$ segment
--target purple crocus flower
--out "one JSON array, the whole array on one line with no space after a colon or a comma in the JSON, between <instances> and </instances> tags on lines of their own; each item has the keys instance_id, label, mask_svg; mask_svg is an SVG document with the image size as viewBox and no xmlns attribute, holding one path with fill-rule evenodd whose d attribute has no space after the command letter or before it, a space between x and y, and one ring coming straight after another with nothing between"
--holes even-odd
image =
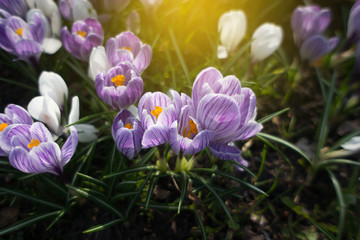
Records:
<instances>
[{"instance_id":1,"label":"purple crocus flower","mask_svg":"<svg viewBox=\"0 0 360 240\"><path fill-rule=\"evenodd\" d=\"M141 148L141 142L144 132L140 121L136 118L134 116L129 110L123 109L117 115L114 120L112 127L112 135L116 143L118 150L125 155L130 159L131 159L140 152Z\"/></svg>"},{"instance_id":2,"label":"purple crocus flower","mask_svg":"<svg viewBox=\"0 0 360 240\"><path fill-rule=\"evenodd\" d=\"M2 9L9 13L11 15L19 16L20 17L25 18L27 12L27 8L26 4L24 0L0 0L0 9Z\"/></svg>"},{"instance_id":3,"label":"purple crocus flower","mask_svg":"<svg viewBox=\"0 0 360 240\"><path fill-rule=\"evenodd\" d=\"M0 47L6 51L17 56L20 60L30 61L30 58L39 59L41 53L43 49L42 44L44 40L45 35L45 31L46 25L44 17L37 13L31 15L30 21L26 22L19 17L15 16L5 16L5 19L0 19Z\"/></svg>"},{"instance_id":4,"label":"purple crocus flower","mask_svg":"<svg viewBox=\"0 0 360 240\"><path fill-rule=\"evenodd\" d=\"M144 148L148 148L160 145L165 143L169 141L169 132L173 122L176 121L176 112L175 107L170 97L165 94L161 92L148 92L143 95L139 101L138 108L138 112L141 123L144 130L144 135L142 141L142 145Z\"/></svg>"},{"instance_id":5,"label":"purple crocus flower","mask_svg":"<svg viewBox=\"0 0 360 240\"><path fill-rule=\"evenodd\" d=\"M255 135L262 129L262 125L255 121L256 113L256 97L252 90L248 88L242 88L239 79L234 76L227 76L224 78L220 72L214 68L210 67L201 71L197 76L193 85L192 97L196 113L196 119L202 128L208 130L215 132L215 136L212 139L209 146L213 154L219 158L225 160L235 159L240 160L240 152L232 142L249 138Z\"/></svg>"},{"instance_id":6,"label":"purple crocus flower","mask_svg":"<svg viewBox=\"0 0 360 240\"><path fill-rule=\"evenodd\" d=\"M32 125L33 121L29 114L25 109L18 105L12 104L10 104L5 108L4 113L0 113L0 139L2 135L4 131L4 130L13 124L27 124ZM0 146L0 156L7 156L7 154L2 148L0 144Z\"/></svg>"},{"instance_id":7,"label":"purple crocus flower","mask_svg":"<svg viewBox=\"0 0 360 240\"><path fill-rule=\"evenodd\" d=\"M97 46L102 45L104 37L103 29L100 23L96 19L92 18L86 18L88 19L76 21L72 26L70 33L67 27L63 27L61 33L61 38L65 49L69 52L75 57L79 59L84 61L88 61L92 48Z\"/></svg>"},{"instance_id":8,"label":"purple crocus flower","mask_svg":"<svg viewBox=\"0 0 360 240\"><path fill-rule=\"evenodd\" d=\"M351 45L355 43L359 42L360 38L360 0L358 0L352 7L349 17L348 24L347 36L348 44Z\"/></svg>"},{"instance_id":9,"label":"purple crocus flower","mask_svg":"<svg viewBox=\"0 0 360 240\"><path fill-rule=\"evenodd\" d=\"M326 8L321 9L318 5L310 5L312 6L298 7L294 10L292 15L291 22L292 30L293 28L295 42L299 48L305 40L314 35L321 34L324 32L329 25L331 21L331 11Z\"/></svg>"},{"instance_id":10,"label":"purple crocus flower","mask_svg":"<svg viewBox=\"0 0 360 240\"><path fill-rule=\"evenodd\" d=\"M331 51L335 49L339 42L339 38L335 37L328 39L322 35L313 35L304 41L304 42L301 46L300 51L300 55L303 60L307 60L310 62L314 62L321 57L325 55Z\"/></svg>"},{"instance_id":11,"label":"purple crocus flower","mask_svg":"<svg viewBox=\"0 0 360 240\"><path fill-rule=\"evenodd\" d=\"M172 123L169 134L169 138L170 144L173 150L177 154L179 154L180 150L186 155L194 154L200 152L209 145L210 140L214 137L215 133L214 131L203 129L200 124L196 119L196 112L192 103L192 99L185 94L178 95L180 94L175 91L171 91L176 112L177 120Z\"/></svg>"},{"instance_id":12,"label":"purple crocus flower","mask_svg":"<svg viewBox=\"0 0 360 240\"><path fill-rule=\"evenodd\" d=\"M109 60L112 65L115 66L122 62L129 61L133 63L140 73L144 71L149 65L152 57L152 51L150 46L141 42L138 37L131 32L127 31L128 32L123 32L118 35L114 38L110 38L107 42L106 47L106 52Z\"/></svg>"},{"instance_id":13,"label":"purple crocus flower","mask_svg":"<svg viewBox=\"0 0 360 240\"><path fill-rule=\"evenodd\" d=\"M4 146L4 150L9 153L10 164L15 168L26 173L43 173L48 172L57 175L61 175L63 172L63 166L69 162L75 151L78 143L77 133L74 127L70 127L71 134L61 149L53 140L50 132L41 122L37 122L31 125L23 124L15 124L6 129L0 140L1 146Z\"/></svg>"},{"instance_id":14,"label":"purple crocus flower","mask_svg":"<svg viewBox=\"0 0 360 240\"><path fill-rule=\"evenodd\" d=\"M113 108L119 110L127 107L136 102L140 98L143 91L143 81L136 69L130 62L119 63L116 67L111 68L107 73L102 73L98 74L95 80L96 91L99 97Z\"/></svg>"}]
</instances>

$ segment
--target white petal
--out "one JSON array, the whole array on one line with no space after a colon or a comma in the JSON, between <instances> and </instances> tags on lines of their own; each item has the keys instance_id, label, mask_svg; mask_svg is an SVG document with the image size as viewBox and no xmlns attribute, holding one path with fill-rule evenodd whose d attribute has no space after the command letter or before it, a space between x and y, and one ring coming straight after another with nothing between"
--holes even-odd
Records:
<instances>
[{"instance_id":1,"label":"white petal","mask_svg":"<svg viewBox=\"0 0 360 240\"><path fill-rule=\"evenodd\" d=\"M83 143L95 141L97 139L97 135L98 131L93 125L89 124L76 124L74 126L78 132L78 141L81 142L85 142Z\"/></svg>"},{"instance_id":2,"label":"white petal","mask_svg":"<svg viewBox=\"0 0 360 240\"><path fill-rule=\"evenodd\" d=\"M56 73L52 72L43 71L40 76L39 79L39 90L41 95L44 96L48 96L53 99L60 108L62 107L64 103L64 99L68 97L68 89L66 84L62 77Z\"/></svg>"},{"instance_id":3,"label":"white petal","mask_svg":"<svg viewBox=\"0 0 360 240\"><path fill-rule=\"evenodd\" d=\"M86 18L92 17L93 18L97 18L97 13L90 2L86 0L77 0L74 5L73 12L74 21L83 20Z\"/></svg>"},{"instance_id":4,"label":"white petal","mask_svg":"<svg viewBox=\"0 0 360 240\"><path fill-rule=\"evenodd\" d=\"M62 45L61 41L57 39L53 38L45 38L42 45L43 49L44 52L48 54L53 54L59 50Z\"/></svg>"},{"instance_id":5,"label":"white petal","mask_svg":"<svg viewBox=\"0 0 360 240\"><path fill-rule=\"evenodd\" d=\"M139 119L138 114L138 108L134 105L129 105L131 106L127 107L127 110L131 112L135 118Z\"/></svg>"},{"instance_id":6,"label":"white petal","mask_svg":"<svg viewBox=\"0 0 360 240\"><path fill-rule=\"evenodd\" d=\"M88 70L89 77L95 80L96 77L98 73L108 71L111 67L111 65L108 59L106 54L105 49L103 46L100 46L93 48L89 59L89 72Z\"/></svg>"},{"instance_id":7,"label":"white petal","mask_svg":"<svg viewBox=\"0 0 360 240\"><path fill-rule=\"evenodd\" d=\"M79 100L78 96L74 96L72 99L71 109L70 112L69 117L68 124L70 124L74 123L79 120Z\"/></svg>"},{"instance_id":8,"label":"white petal","mask_svg":"<svg viewBox=\"0 0 360 240\"><path fill-rule=\"evenodd\" d=\"M345 149L345 150L354 151L359 151L360 149L360 136L356 136L352 138L348 141L341 145L341 147Z\"/></svg>"},{"instance_id":9,"label":"white petal","mask_svg":"<svg viewBox=\"0 0 360 240\"><path fill-rule=\"evenodd\" d=\"M26 0L26 3L29 8L35 8L35 0Z\"/></svg>"},{"instance_id":10,"label":"white petal","mask_svg":"<svg viewBox=\"0 0 360 240\"><path fill-rule=\"evenodd\" d=\"M60 110L58 106L54 100L47 96L40 96L32 99L29 103L27 109L31 116L36 119L47 124L49 128L53 131L57 133L59 132L60 112Z\"/></svg>"},{"instance_id":11,"label":"white petal","mask_svg":"<svg viewBox=\"0 0 360 240\"><path fill-rule=\"evenodd\" d=\"M217 51L217 57L220 59L224 59L228 57L228 53L226 48L223 46L219 45Z\"/></svg>"}]
</instances>

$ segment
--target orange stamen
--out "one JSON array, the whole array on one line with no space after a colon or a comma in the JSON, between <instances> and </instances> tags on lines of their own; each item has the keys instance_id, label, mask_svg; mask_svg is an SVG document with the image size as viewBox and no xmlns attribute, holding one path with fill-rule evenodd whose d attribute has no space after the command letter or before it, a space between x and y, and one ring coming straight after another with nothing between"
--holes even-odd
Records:
<instances>
[{"instance_id":1,"label":"orange stamen","mask_svg":"<svg viewBox=\"0 0 360 240\"><path fill-rule=\"evenodd\" d=\"M83 37L85 37L87 33L83 31L79 30L78 29L77 34Z\"/></svg>"},{"instance_id":2,"label":"orange stamen","mask_svg":"<svg viewBox=\"0 0 360 240\"><path fill-rule=\"evenodd\" d=\"M159 115L160 115L163 110L161 107L157 106L155 106L155 109L151 111L151 114L157 118L155 119L157 119Z\"/></svg>"},{"instance_id":3,"label":"orange stamen","mask_svg":"<svg viewBox=\"0 0 360 240\"><path fill-rule=\"evenodd\" d=\"M124 75L119 75L121 74L114 76L116 77L111 78L111 80L117 88L118 85L119 86L123 86L124 84L125 79Z\"/></svg>"},{"instance_id":4,"label":"orange stamen","mask_svg":"<svg viewBox=\"0 0 360 240\"><path fill-rule=\"evenodd\" d=\"M188 123L190 128L188 132L187 130L189 129L186 127L184 129L182 134L184 138L185 137L189 138L192 132L195 136L198 132L197 127L196 128L196 124L191 118L190 121Z\"/></svg>"},{"instance_id":5,"label":"orange stamen","mask_svg":"<svg viewBox=\"0 0 360 240\"><path fill-rule=\"evenodd\" d=\"M9 125L7 123L4 123L0 124L0 132L1 132Z\"/></svg>"},{"instance_id":6,"label":"orange stamen","mask_svg":"<svg viewBox=\"0 0 360 240\"><path fill-rule=\"evenodd\" d=\"M15 30L16 34L18 34L21 38L23 34L23 28L19 28Z\"/></svg>"},{"instance_id":7,"label":"orange stamen","mask_svg":"<svg viewBox=\"0 0 360 240\"><path fill-rule=\"evenodd\" d=\"M38 146L40 143L40 141L36 139L31 139L30 143L27 145L29 149L30 147L32 149L34 147Z\"/></svg>"},{"instance_id":8,"label":"orange stamen","mask_svg":"<svg viewBox=\"0 0 360 240\"><path fill-rule=\"evenodd\" d=\"M129 47L124 46L124 47L121 48L127 50L132 51L132 49L133 48Z\"/></svg>"},{"instance_id":9,"label":"orange stamen","mask_svg":"<svg viewBox=\"0 0 360 240\"><path fill-rule=\"evenodd\" d=\"M133 127L130 123L127 123L127 125L126 123L124 127L130 129L134 128Z\"/></svg>"}]
</instances>

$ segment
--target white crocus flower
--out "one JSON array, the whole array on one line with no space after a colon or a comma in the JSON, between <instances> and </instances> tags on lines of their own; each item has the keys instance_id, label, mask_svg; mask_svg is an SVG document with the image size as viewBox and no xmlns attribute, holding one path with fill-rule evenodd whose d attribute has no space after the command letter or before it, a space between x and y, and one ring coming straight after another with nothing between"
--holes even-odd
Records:
<instances>
[{"instance_id":1,"label":"white crocus flower","mask_svg":"<svg viewBox=\"0 0 360 240\"><path fill-rule=\"evenodd\" d=\"M57 134L60 134L60 117L61 115L60 110L57 104L51 97L47 96L40 96L33 98L29 103L27 109L30 115L35 119L45 123L51 130Z\"/></svg>"},{"instance_id":2,"label":"white crocus flower","mask_svg":"<svg viewBox=\"0 0 360 240\"><path fill-rule=\"evenodd\" d=\"M357 136L353 137L348 141L342 144L341 147L346 150L353 152L359 152L360 150L360 136Z\"/></svg>"},{"instance_id":3,"label":"white crocus flower","mask_svg":"<svg viewBox=\"0 0 360 240\"><path fill-rule=\"evenodd\" d=\"M233 52L244 37L246 32L247 24L246 17L243 11L238 10L236 11L230 11L225 13L219 18L218 25L218 31L220 34L220 44L222 44L218 46L218 53L217 51L218 58L227 58L229 52Z\"/></svg>"},{"instance_id":4,"label":"white crocus flower","mask_svg":"<svg viewBox=\"0 0 360 240\"><path fill-rule=\"evenodd\" d=\"M73 125L76 129L78 133L78 138L79 142L91 142L97 139L98 130L92 125L90 124L76 124L74 125ZM79 98L75 95L72 99L71 109L70 112L68 122L69 125L74 123L78 121L80 113L79 108Z\"/></svg>"},{"instance_id":5,"label":"white crocus flower","mask_svg":"<svg viewBox=\"0 0 360 240\"><path fill-rule=\"evenodd\" d=\"M62 25L61 16L58 8L56 4L53 0L35 0L36 4L36 7L41 10L44 14L50 21L50 23L52 31L53 34L59 36Z\"/></svg>"},{"instance_id":6,"label":"white crocus flower","mask_svg":"<svg viewBox=\"0 0 360 240\"><path fill-rule=\"evenodd\" d=\"M96 77L98 73L102 72L106 72L111 68L111 64L108 59L105 49L103 46L100 46L93 48L89 59L89 67L88 74L91 79L95 80Z\"/></svg>"},{"instance_id":7,"label":"white crocus flower","mask_svg":"<svg viewBox=\"0 0 360 240\"><path fill-rule=\"evenodd\" d=\"M64 104L64 100L67 99L68 95L68 88L65 82L61 76L56 73L52 72L43 71L40 76L39 79L39 91L42 96L48 96L54 100L59 107L61 109Z\"/></svg>"},{"instance_id":8,"label":"white crocus flower","mask_svg":"<svg viewBox=\"0 0 360 240\"><path fill-rule=\"evenodd\" d=\"M87 18L97 18L97 13L90 2L86 0L76 0L74 4L73 11L73 17L74 21L83 20Z\"/></svg>"},{"instance_id":9,"label":"white crocus flower","mask_svg":"<svg viewBox=\"0 0 360 240\"><path fill-rule=\"evenodd\" d=\"M282 42L283 38L283 31L281 27L277 25L270 23L264 23L255 30L252 37L251 50L251 54L253 62L258 62L263 60L272 54L278 49Z\"/></svg>"}]
</instances>

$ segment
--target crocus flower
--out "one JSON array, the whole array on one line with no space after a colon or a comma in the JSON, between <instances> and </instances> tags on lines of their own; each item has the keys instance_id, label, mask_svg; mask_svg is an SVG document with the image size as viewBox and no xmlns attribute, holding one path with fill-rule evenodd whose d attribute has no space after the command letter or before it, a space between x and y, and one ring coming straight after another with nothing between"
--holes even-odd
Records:
<instances>
[{"instance_id":1,"label":"crocus flower","mask_svg":"<svg viewBox=\"0 0 360 240\"><path fill-rule=\"evenodd\" d=\"M326 8L321 9L319 6L315 5L310 5L312 6L298 7L293 12L291 20L291 24L293 31L295 42L299 48L305 40L314 35L322 34L326 29L329 25L331 21L331 11Z\"/></svg>"},{"instance_id":2,"label":"crocus flower","mask_svg":"<svg viewBox=\"0 0 360 240\"><path fill-rule=\"evenodd\" d=\"M140 121L136 118L134 116L129 110L123 109L117 115L114 120L112 127L112 136L116 143L118 150L130 159L131 159L140 152L141 148L141 142L144 132Z\"/></svg>"},{"instance_id":3,"label":"crocus flower","mask_svg":"<svg viewBox=\"0 0 360 240\"><path fill-rule=\"evenodd\" d=\"M78 140L83 143L92 142L96 140L97 138L98 130L91 124L82 124L84 123L76 124L73 123L77 122L79 120L80 112L80 108L79 99L76 95L72 98L72 102L70 111L68 119L68 125L73 124L75 124L73 125L76 129L78 133Z\"/></svg>"},{"instance_id":4,"label":"crocus flower","mask_svg":"<svg viewBox=\"0 0 360 240\"><path fill-rule=\"evenodd\" d=\"M87 18L97 18L97 13L90 2L86 0L60 0L58 4L59 4L59 7L61 15L66 19L70 21L74 21L83 20Z\"/></svg>"},{"instance_id":5,"label":"crocus flower","mask_svg":"<svg viewBox=\"0 0 360 240\"><path fill-rule=\"evenodd\" d=\"M349 151L356 153L360 151L360 136L355 136L353 137L349 140L341 145L342 148Z\"/></svg>"},{"instance_id":6,"label":"crocus flower","mask_svg":"<svg viewBox=\"0 0 360 240\"><path fill-rule=\"evenodd\" d=\"M24 0L0 0L0 9L2 9L9 13L11 15L19 16L20 17L25 18L27 12L27 8L26 4Z\"/></svg>"},{"instance_id":7,"label":"crocus flower","mask_svg":"<svg viewBox=\"0 0 360 240\"><path fill-rule=\"evenodd\" d=\"M40 74L39 79L39 91L42 96L48 96L54 100L59 107L60 108L62 108L64 104L64 100L67 99L68 95L68 89L66 84L62 77L58 74L53 72L44 71Z\"/></svg>"},{"instance_id":8,"label":"crocus flower","mask_svg":"<svg viewBox=\"0 0 360 240\"><path fill-rule=\"evenodd\" d=\"M256 29L252 36L251 51L252 60L255 62L261 61L269 56L276 51L279 47L282 41L283 37L283 32L281 27L271 23L264 23Z\"/></svg>"},{"instance_id":9,"label":"crocus flower","mask_svg":"<svg viewBox=\"0 0 360 240\"><path fill-rule=\"evenodd\" d=\"M218 25L218 31L220 34L220 44L218 47L217 55L219 59L227 58L229 53L234 51L243 38L245 34L247 25L246 17L243 11L238 10L236 11L230 11L225 13L219 18Z\"/></svg>"},{"instance_id":10,"label":"crocus flower","mask_svg":"<svg viewBox=\"0 0 360 240\"><path fill-rule=\"evenodd\" d=\"M214 68L210 67L201 71L197 76L193 85L192 97L196 111L196 119L202 128L208 130L215 132L215 136L212 139L209 146L213 154L219 158L224 160L235 159L240 160L240 150L235 147L232 142L249 138L255 135L262 129L262 125L255 121L256 113L256 97L252 90L248 88L242 88L239 80L234 76L227 76L224 78L220 72Z\"/></svg>"},{"instance_id":11,"label":"crocus flower","mask_svg":"<svg viewBox=\"0 0 360 240\"><path fill-rule=\"evenodd\" d=\"M313 35L304 42L301 46L300 51L300 55L303 60L307 60L311 63L312 62L314 62L323 56L335 49L339 42L339 38L335 37L328 39L322 35Z\"/></svg>"},{"instance_id":12,"label":"crocus flower","mask_svg":"<svg viewBox=\"0 0 360 240\"><path fill-rule=\"evenodd\" d=\"M38 14L34 14L28 23L19 17L15 16L11 16L5 19L0 22L0 47L12 54L16 55L20 60L30 61L30 58L38 59L42 51L42 43L44 39L45 29L45 23L42 17Z\"/></svg>"},{"instance_id":13,"label":"crocus flower","mask_svg":"<svg viewBox=\"0 0 360 240\"><path fill-rule=\"evenodd\" d=\"M7 105L4 111L4 113L0 113L0 139L2 134L5 129L13 124L27 124L32 125L33 121L29 114L25 109L18 105L12 104L8 104L10 105ZM0 146L0 156L5 156L7 155L2 148L0 144Z\"/></svg>"},{"instance_id":14,"label":"crocus flower","mask_svg":"<svg viewBox=\"0 0 360 240\"><path fill-rule=\"evenodd\" d=\"M57 175L61 175L63 172L63 168L69 161L75 152L78 142L76 128L70 128L70 136L61 148L53 141L51 134L45 126L41 122L37 122L31 125L23 124L15 124L8 128L1 137L0 142L5 151L9 153L9 160L11 165L15 168L26 173L51 173Z\"/></svg>"},{"instance_id":15,"label":"crocus flower","mask_svg":"<svg viewBox=\"0 0 360 240\"><path fill-rule=\"evenodd\" d=\"M65 49L69 52L75 57L79 59L84 61L88 61L92 48L97 46L102 45L104 37L103 29L100 23L96 19L92 18L86 18L85 20L81 20L77 21L73 24L71 30L71 34L67 27L63 27L61 33L61 38Z\"/></svg>"},{"instance_id":16,"label":"crocus flower","mask_svg":"<svg viewBox=\"0 0 360 240\"><path fill-rule=\"evenodd\" d=\"M107 72L111 67L116 66L120 63L127 62L131 62L135 66L139 73L141 73L149 66L152 56L152 52L151 48L148 44L144 44L131 32L122 32L114 38L110 38L107 42L105 50L102 46L93 48L90 56L89 65L89 74L91 78L95 79L97 74L101 72Z\"/></svg>"},{"instance_id":17,"label":"crocus flower","mask_svg":"<svg viewBox=\"0 0 360 240\"><path fill-rule=\"evenodd\" d=\"M358 0L358 1L354 3L350 12L348 23L347 38L349 46L360 41L360 1Z\"/></svg>"},{"instance_id":18,"label":"crocus flower","mask_svg":"<svg viewBox=\"0 0 360 240\"><path fill-rule=\"evenodd\" d=\"M127 107L134 103L141 97L143 90L143 81L136 69L130 62L123 62L125 63L120 63L115 67L111 68L107 73L101 72L103 73L98 74L95 80L96 91L99 97L105 102L113 108L119 110Z\"/></svg>"},{"instance_id":19,"label":"crocus flower","mask_svg":"<svg viewBox=\"0 0 360 240\"><path fill-rule=\"evenodd\" d=\"M200 152L209 145L210 140L214 137L215 133L214 131L203 129L200 124L195 118L196 114L191 98L184 94L179 95L176 91L171 91L176 112L177 119L171 125L169 134L169 138L170 144L175 154L179 154L180 150L186 155L194 154Z\"/></svg>"},{"instance_id":20,"label":"crocus flower","mask_svg":"<svg viewBox=\"0 0 360 240\"><path fill-rule=\"evenodd\" d=\"M165 143L169 141L169 132L173 122L176 120L176 112L175 107L170 97L165 94L161 92L148 92L143 95L139 101L138 108L138 112L141 123L144 130L144 135L142 141L142 145L144 148L148 148L160 145Z\"/></svg>"}]
</instances>

